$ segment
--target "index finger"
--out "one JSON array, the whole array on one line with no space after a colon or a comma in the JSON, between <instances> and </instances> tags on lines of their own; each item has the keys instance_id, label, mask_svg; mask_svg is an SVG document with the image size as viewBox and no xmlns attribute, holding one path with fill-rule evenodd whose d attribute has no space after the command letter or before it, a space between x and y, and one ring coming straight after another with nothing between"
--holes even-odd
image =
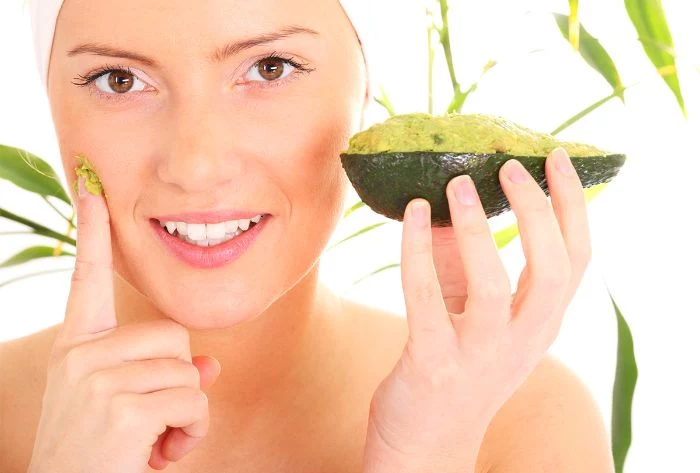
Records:
<instances>
[{"instance_id":1,"label":"index finger","mask_svg":"<svg viewBox=\"0 0 700 473\"><path fill-rule=\"evenodd\" d=\"M113 293L113 266L109 214L106 203L102 195L93 195L85 189L84 176L78 176L78 195L76 202L78 220L77 227L77 248L75 266L72 277L65 318L61 333L64 339L72 339L108 330L117 326Z\"/></svg>"}]
</instances>

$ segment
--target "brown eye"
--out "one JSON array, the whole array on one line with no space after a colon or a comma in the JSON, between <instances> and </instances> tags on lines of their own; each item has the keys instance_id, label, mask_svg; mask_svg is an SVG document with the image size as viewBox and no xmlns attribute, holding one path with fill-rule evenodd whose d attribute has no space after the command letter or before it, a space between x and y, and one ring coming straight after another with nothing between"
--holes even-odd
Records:
<instances>
[{"instance_id":1,"label":"brown eye","mask_svg":"<svg viewBox=\"0 0 700 473\"><path fill-rule=\"evenodd\" d=\"M284 65L286 61L282 59L276 58L269 58L259 62L257 68L260 75L264 80L272 81L280 78L284 72Z\"/></svg>"},{"instance_id":2,"label":"brown eye","mask_svg":"<svg viewBox=\"0 0 700 473\"><path fill-rule=\"evenodd\" d=\"M125 93L130 91L133 86L134 82L134 75L125 71L120 71L116 70L108 73L107 78L108 85L111 90L117 93Z\"/></svg>"}]
</instances>

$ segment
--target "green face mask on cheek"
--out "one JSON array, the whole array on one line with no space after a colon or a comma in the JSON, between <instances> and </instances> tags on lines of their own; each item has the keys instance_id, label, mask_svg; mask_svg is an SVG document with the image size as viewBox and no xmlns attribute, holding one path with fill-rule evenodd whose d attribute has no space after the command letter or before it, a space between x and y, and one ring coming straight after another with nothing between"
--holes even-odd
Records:
<instances>
[{"instance_id":1,"label":"green face mask on cheek","mask_svg":"<svg viewBox=\"0 0 700 473\"><path fill-rule=\"evenodd\" d=\"M78 178L82 175L85 179L85 186L88 191L89 192L95 195L99 195L103 194L103 186L93 166L84 155L77 155L76 159L80 160L81 165L75 169L77 178L74 182L74 188L77 195L78 191Z\"/></svg>"}]
</instances>

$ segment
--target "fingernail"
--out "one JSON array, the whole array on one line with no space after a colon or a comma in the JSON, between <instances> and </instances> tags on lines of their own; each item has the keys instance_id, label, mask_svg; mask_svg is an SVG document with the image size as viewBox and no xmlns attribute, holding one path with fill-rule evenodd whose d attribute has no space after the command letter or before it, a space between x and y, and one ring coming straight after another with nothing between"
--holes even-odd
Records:
<instances>
[{"instance_id":1,"label":"fingernail","mask_svg":"<svg viewBox=\"0 0 700 473\"><path fill-rule=\"evenodd\" d=\"M417 228L422 228L428 226L429 208L428 203L424 200L418 200L412 204L411 212L411 216Z\"/></svg>"},{"instance_id":2,"label":"fingernail","mask_svg":"<svg viewBox=\"0 0 700 473\"><path fill-rule=\"evenodd\" d=\"M514 159L510 159L506 164L506 173L508 177L512 182L517 183L523 183L527 181L527 172L520 162Z\"/></svg>"},{"instance_id":3,"label":"fingernail","mask_svg":"<svg viewBox=\"0 0 700 473\"><path fill-rule=\"evenodd\" d=\"M556 169L561 173L565 175L574 175L575 170L569 157L565 149L558 147L552 151L552 155L554 159Z\"/></svg>"},{"instance_id":4,"label":"fingernail","mask_svg":"<svg viewBox=\"0 0 700 473\"><path fill-rule=\"evenodd\" d=\"M475 187L473 181L470 176L466 175L457 177L456 194L457 198L459 202L463 205L468 206L472 206L476 205L477 199L477 195Z\"/></svg>"},{"instance_id":5,"label":"fingernail","mask_svg":"<svg viewBox=\"0 0 700 473\"><path fill-rule=\"evenodd\" d=\"M84 177L79 175L78 180L78 197L83 198L87 195L87 191L85 187Z\"/></svg>"}]
</instances>

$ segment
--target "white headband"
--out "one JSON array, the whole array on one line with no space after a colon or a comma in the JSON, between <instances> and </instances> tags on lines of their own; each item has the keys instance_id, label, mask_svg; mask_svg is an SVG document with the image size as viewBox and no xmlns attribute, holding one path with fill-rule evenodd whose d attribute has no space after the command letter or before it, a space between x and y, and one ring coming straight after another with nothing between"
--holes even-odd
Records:
<instances>
[{"instance_id":1,"label":"white headband","mask_svg":"<svg viewBox=\"0 0 700 473\"><path fill-rule=\"evenodd\" d=\"M48 85L48 70L55 29L58 15L64 0L28 0L31 26L32 30L37 65L45 90ZM370 23L372 16L370 9L372 0L339 0L354 28L360 41L369 75L369 94L370 100L374 95L373 77L370 72L372 68L369 64L373 64L371 48L366 47L372 30Z\"/></svg>"}]
</instances>

